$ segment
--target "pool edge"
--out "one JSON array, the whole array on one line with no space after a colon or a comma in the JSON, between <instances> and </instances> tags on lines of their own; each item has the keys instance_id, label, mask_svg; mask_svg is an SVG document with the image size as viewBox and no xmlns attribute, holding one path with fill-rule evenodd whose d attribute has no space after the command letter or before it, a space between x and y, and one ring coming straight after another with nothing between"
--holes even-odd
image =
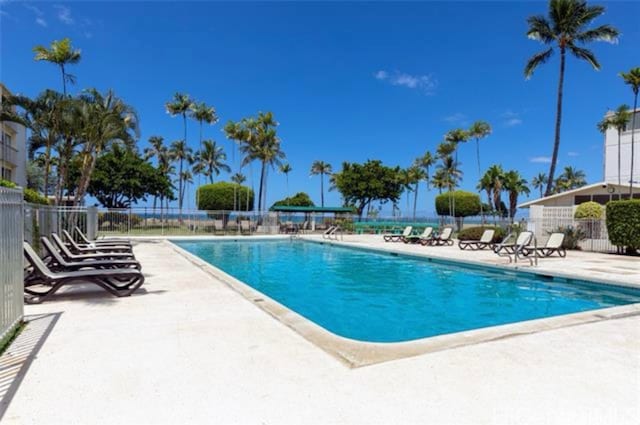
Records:
<instances>
[{"instance_id":1,"label":"pool edge","mask_svg":"<svg viewBox=\"0 0 640 425\"><path fill-rule=\"evenodd\" d=\"M379 343L359 341L334 334L245 283L221 270L182 248L169 240L163 241L190 262L239 294L249 302L258 307L269 315L350 368L357 368L455 348L573 326L640 315L640 303L592 310L483 328L424 338L407 342ZM382 250L370 249L370 251L387 252ZM456 260L450 262L468 264ZM504 271L504 267L494 266ZM469 263L482 266L483 264Z\"/></svg>"}]
</instances>

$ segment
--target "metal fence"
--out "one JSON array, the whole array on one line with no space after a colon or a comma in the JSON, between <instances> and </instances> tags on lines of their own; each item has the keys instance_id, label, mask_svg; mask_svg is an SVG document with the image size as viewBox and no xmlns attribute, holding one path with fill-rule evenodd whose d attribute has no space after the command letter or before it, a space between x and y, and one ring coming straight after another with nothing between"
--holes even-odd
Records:
<instances>
[{"instance_id":1,"label":"metal fence","mask_svg":"<svg viewBox=\"0 0 640 425\"><path fill-rule=\"evenodd\" d=\"M0 339L4 338L23 318L23 256L22 251L23 229L22 223L23 217L23 197L22 190L0 187L0 310Z\"/></svg>"},{"instance_id":2,"label":"metal fence","mask_svg":"<svg viewBox=\"0 0 640 425\"><path fill-rule=\"evenodd\" d=\"M536 219L529 219L527 228L535 233L539 245L544 244L547 240L552 232L560 232L565 233L565 239L574 239L577 245L581 250L593 252L613 253L617 251L617 247L610 243L607 230L606 220L602 219L598 220L594 219L577 219L566 217L550 216Z\"/></svg>"}]
</instances>

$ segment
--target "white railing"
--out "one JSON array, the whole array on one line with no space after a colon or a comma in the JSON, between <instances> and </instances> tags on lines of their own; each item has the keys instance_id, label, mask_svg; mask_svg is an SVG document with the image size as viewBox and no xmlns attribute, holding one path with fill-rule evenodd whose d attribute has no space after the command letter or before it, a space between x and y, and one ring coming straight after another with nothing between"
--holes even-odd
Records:
<instances>
[{"instance_id":1,"label":"white railing","mask_svg":"<svg viewBox=\"0 0 640 425\"><path fill-rule=\"evenodd\" d=\"M0 187L0 341L23 319L23 255L22 251L23 231L22 221L23 217L23 197L22 190Z\"/></svg>"}]
</instances>

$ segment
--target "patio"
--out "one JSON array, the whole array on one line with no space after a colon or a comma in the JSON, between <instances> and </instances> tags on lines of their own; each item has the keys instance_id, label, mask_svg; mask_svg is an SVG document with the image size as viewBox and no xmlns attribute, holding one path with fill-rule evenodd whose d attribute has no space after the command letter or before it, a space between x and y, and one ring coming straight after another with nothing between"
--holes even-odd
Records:
<instances>
[{"instance_id":1,"label":"patio","mask_svg":"<svg viewBox=\"0 0 640 425\"><path fill-rule=\"evenodd\" d=\"M255 306L245 298L181 256L165 241L140 241L134 251L143 265L147 281L141 290L129 298L116 299L90 287L91 294L74 292L40 305L26 307L27 316L36 320L1 359L3 398L0 413L5 424L130 423L462 423L601 423L632 424L640 414L640 316L636 315L487 342L354 369L349 368ZM637 283L640 262L602 255L571 252L568 260L542 260L539 270L574 271ZM378 236L348 236L345 240L358 245L382 246ZM461 255L457 247L428 249L435 255ZM401 244L386 244L389 249L413 251L426 248ZM478 262L490 253L473 253Z\"/></svg>"}]
</instances>

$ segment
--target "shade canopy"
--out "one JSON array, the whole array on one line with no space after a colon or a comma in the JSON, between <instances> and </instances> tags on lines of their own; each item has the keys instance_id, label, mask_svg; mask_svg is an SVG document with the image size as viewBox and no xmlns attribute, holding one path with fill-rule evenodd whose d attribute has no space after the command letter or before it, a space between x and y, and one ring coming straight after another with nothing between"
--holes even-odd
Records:
<instances>
[{"instance_id":1,"label":"shade canopy","mask_svg":"<svg viewBox=\"0 0 640 425\"><path fill-rule=\"evenodd\" d=\"M330 207L308 206L286 206L281 205L277 206L270 207L270 211L279 212L287 212L310 213L352 213L354 212L353 208L347 207Z\"/></svg>"}]
</instances>

